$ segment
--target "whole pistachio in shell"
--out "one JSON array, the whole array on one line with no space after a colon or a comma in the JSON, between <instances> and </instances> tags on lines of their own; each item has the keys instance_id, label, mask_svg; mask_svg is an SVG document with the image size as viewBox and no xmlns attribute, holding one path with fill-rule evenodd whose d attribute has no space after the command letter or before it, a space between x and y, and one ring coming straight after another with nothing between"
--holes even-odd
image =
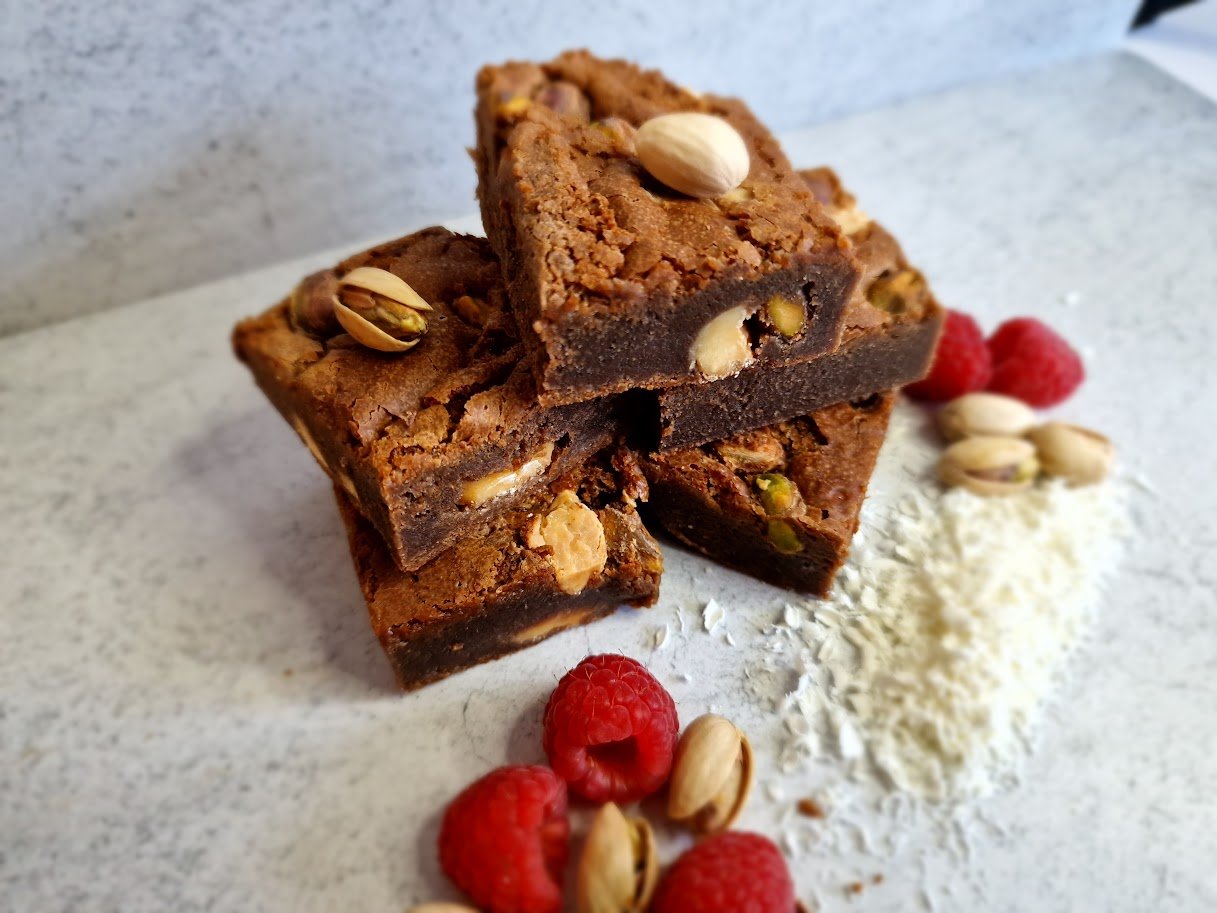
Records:
<instances>
[{"instance_id":1,"label":"whole pistachio in shell","mask_svg":"<svg viewBox=\"0 0 1217 913\"><path fill-rule=\"evenodd\" d=\"M1115 455L1114 445L1107 437L1095 431L1075 425L1058 422L1051 422L1030 430L1028 436L1036 449L1042 471L1048 475L1061 478L1076 486L1095 484L1107 477L1113 466Z\"/></svg>"},{"instance_id":2,"label":"whole pistachio in shell","mask_svg":"<svg viewBox=\"0 0 1217 913\"><path fill-rule=\"evenodd\" d=\"M340 332L340 326L334 312L334 300L339 288L339 281L333 270L325 270L313 274L302 280L293 291L289 300L289 311L291 323L296 330L320 339L326 339Z\"/></svg>"},{"instance_id":3,"label":"whole pistachio in shell","mask_svg":"<svg viewBox=\"0 0 1217 913\"><path fill-rule=\"evenodd\" d=\"M751 746L746 736L731 721L714 714L706 714L693 721L682 735L677 747L669 788L668 814L672 819L689 824L697 833L710 834L725 830L739 817L750 793L753 776L753 759Z\"/></svg>"},{"instance_id":4,"label":"whole pistachio in shell","mask_svg":"<svg viewBox=\"0 0 1217 913\"><path fill-rule=\"evenodd\" d=\"M576 885L576 910L580 913L640 913L649 903L658 879L658 857L653 834L649 824L643 818L627 818L614 803L609 802L599 810L588 833L578 867Z\"/></svg>"},{"instance_id":5,"label":"whole pistachio in shell","mask_svg":"<svg viewBox=\"0 0 1217 913\"><path fill-rule=\"evenodd\" d=\"M979 436L961 439L946 449L939 460L938 469L940 479L950 487L962 487L976 494L990 496L1013 494L1026 489L1032 485L1039 470L1035 447L1026 440L995 436Z\"/></svg>"},{"instance_id":6,"label":"whole pistachio in shell","mask_svg":"<svg viewBox=\"0 0 1217 913\"><path fill-rule=\"evenodd\" d=\"M333 300L333 310L338 321L350 336L366 347L385 352L401 352L412 348L427 330L427 322L423 312L433 309L404 280L389 271L373 267L359 267L340 277L337 293Z\"/></svg>"},{"instance_id":7,"label":"whole pistachio in shell","mask_svg":"<svg viewBox=\"0 0 1217 913\"><path fill-rule=\"evenodd\" d=\"M953 442L964 438L980 436L1022 437L1035 425L1036 417L1032 408L1020 400L999 394L984 392L974 392L960 396L944 405L939 412L937 418L939 429L946 439Z\"/></svg>"}]
</instances>

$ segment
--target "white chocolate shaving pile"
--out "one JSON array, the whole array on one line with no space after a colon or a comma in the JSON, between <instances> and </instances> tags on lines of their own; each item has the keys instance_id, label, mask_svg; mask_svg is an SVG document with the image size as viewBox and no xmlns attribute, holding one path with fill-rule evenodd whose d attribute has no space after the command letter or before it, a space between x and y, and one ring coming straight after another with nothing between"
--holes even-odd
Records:
<instances>
[{"instance_id":1,"label":"white chocolate shaving pile","mask_svg":"<svg viewBox=\"0 0 1217 913\"><path fill-rule=\"evenodd\" d=\"M829 600L788 605L771 629L770 649L759 676L750 676L754 693L777 704L787 733L779 758L780 768L789 772L829 751L850 764L851 771L931 799L954 799L987 794L1014 778L1046 699L1063 674L1066 660L1099 605L1102 582L1118 561L1126 521L1120 487L1113 483L1074 489L1052 483L1009 497L983 498L962 490L944 491L931 481L908 482L907 474L898 486L908 493L879 507L868 500L860 533ZM908 407L897 410L890 445L914 432ZM917 448L896 444L904 455Z\"/></svg>"}]
</instances>

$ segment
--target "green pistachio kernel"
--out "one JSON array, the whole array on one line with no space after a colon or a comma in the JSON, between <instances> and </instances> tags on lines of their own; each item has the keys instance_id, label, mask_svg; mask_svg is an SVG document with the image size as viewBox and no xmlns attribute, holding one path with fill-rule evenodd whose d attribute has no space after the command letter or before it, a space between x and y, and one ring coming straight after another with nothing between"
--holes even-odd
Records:
<instances>
[{"instance_id":1,"label":"green pistachio kernel","mask_svg":"<svg viewBox=\"0 0 1217 913\"><path fill-rule=\"evenodd\" d=\"M805 546L789 522L781 519L769 519L767 530L767 538L778 551L784 554L795 554L801 552Z\"/></svg>"},{"instance_id":2,"label":"green pistachio kernel","mask_svg":"<svg viewBox=\"0 0 1217 913\"><path fill-rule=\"evenodd\" d=\"M780 333L787 338L792 338L802 331L806 322L806 311L802 301L793 301L781 295L774 294L767 303L767 312L770 320Z\"/></svg>"},{"instance_id":3,"label":"green pistachio kernel","mask_svg":"<svg viewBox=\"0 0 1217 913\"><path fill-rule=\"evenodd\" d=\"M791 480L782 474L769 472L758 475L754 480L758 493L759 500L768 515L780 517L790 516L802 512L803 501L798 488Z\"/></svg>"}]
</instances>

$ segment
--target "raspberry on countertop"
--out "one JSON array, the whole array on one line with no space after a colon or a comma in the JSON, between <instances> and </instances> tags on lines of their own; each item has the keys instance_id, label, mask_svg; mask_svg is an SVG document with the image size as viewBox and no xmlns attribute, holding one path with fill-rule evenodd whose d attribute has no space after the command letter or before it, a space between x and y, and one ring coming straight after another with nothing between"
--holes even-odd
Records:
<instances>
[{"instance_id":1,"label":"raspberry on countertop","mask_svg":"<svg viewBox=\"0 0 1217 913\"><path fill-rule=\"evenodd\" d=\"M573 792L591 801L624 803L643 798L661 787L670 774L679 726L675 704L666 689L637 661L620 655L605 654L587 657L559 681L547 704L544 719L544 749L555 772L566 781Z\"/></svg>"}]
</instances>

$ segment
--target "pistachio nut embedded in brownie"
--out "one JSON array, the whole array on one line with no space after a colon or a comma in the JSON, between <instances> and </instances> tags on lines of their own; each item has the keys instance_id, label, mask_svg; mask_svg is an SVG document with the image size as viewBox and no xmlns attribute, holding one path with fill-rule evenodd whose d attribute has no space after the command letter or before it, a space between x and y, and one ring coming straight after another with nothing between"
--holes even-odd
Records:
<instances>
[{"instance_id":1,"label":"pistachio nut embedded in brownie","mask_svg":"<svg viewBox=\"0 0 1217 913\"><path fill-rule=\"evenodd\" d=\"M895 394L878 394L859 402L842 404L705 445L650 455L642 461L650 486L649 514L677 539L717 561L779 586L823 597L827 593L857 530L862 503L885 435Z\"/></svg>"},{"instance_id":2,"label":"pistachio nut embedded in brownie","mask_svg":"<svg viewBox=\"0 0 1217 913\"><path fill-rule=\"evenodd\" d=\"M608 615L622 605L645 606L655 603L662 569L662 554L636 513L636 501L646 498L646 483L631 452L611 447L560 479L533 491L512 509L479 523L464 539L412 574L397 569L377 534L338 487L335 491L348 533L357 575L370 612L371 624L388 657L401 688L411 690L461 670L537 643L563 630Z\"/></svg>"},{"instance_id":3,"label":"pistachio nut embedded in brownie","mask_svg":"<svg viewBox=\"0 0 1217 913\"><path fill-rule=\"evenodd\" d=\"M538 405L533 373L507 308L498 264L486 240L430 228L368 250L304 281L292 298L235 327L234 347L272 403L297 432L317 460L383 537L398 567L412 571L459 540L472 529L562 475L610 442L617 432L617 402L604 400L551 409ZM423 320L411 325L408 350L384 353L367 347L329 321L334 295L346 277L356 277L365 285L402 298L417 294ZM392 304L360 287L344 298L373 320ZM409 292L399 292L398 279L407 283Z\"/></svg>"},{"instance_id":4,"label":"pistachio nut embedded in brownie","mask_svg":"<svg viewBox=\"0 0 1217 913\"><path fill-rule=\"evenodd\" d=\"M659 448L665 450L689 447L878 392L892 389L921 379L929 369L945 314L921 273L909 264L896 238L862 211L831 169L817 168L799 173L851 239L863 275L846 309L840 345L831 353L779 365L763 359L727 379L691 383L658 391Z\"/></svg>"},{"instance_id":5,"label":"pistachio nut embedded in brownie","mask_svg":"<svg viewBox=\"0 0 1217 913\"><path fill-rule=\"evenodd\" d=\"M774 138L740 100L693 93L668 81L659 72L575 50L544 64L516 63L484 67L477 78L478 188L485 230L504 267L512 305L534 362L543 403L574 402L635 387L656 388L699 378L728 376L759 357L785 359L822 353L833 347L859 271L848 240L790 165ZM689 112L723 118L741 136L751 162L744 182L715 199L693 198L664 186L642 167L635 145L636 129L655 116ZM797 334L780 333L769 310L771 303L800 324Z\"/></svg>"}]
</instances>

